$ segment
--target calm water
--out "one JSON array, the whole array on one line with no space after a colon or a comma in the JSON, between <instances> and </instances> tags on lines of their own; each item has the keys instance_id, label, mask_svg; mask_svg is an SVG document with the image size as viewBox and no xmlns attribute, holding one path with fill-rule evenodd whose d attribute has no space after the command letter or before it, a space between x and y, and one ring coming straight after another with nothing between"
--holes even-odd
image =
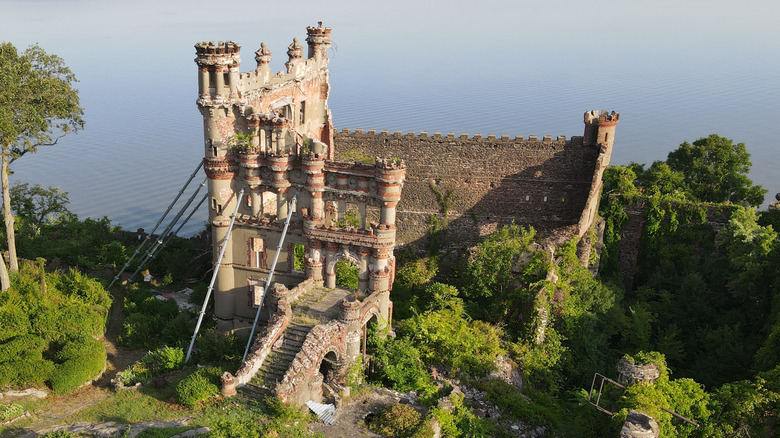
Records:
<instances>
[{"instance_id":1,"label":"calm water","mask_svg":"<svg viewBox=\"0 0 780 438\"><path fill-rule=\"evenodd\" d=\"M646 5L609 3L600 8L578 1L520 2L399 1L379 6L358 2L296 2L294 7L262 2L148 1L109 2L94 0L0 1L0 38L22 48L33 42L62 57L78 76L87 129L14 164L13 179L61 187L70 193L71 209L81 217L108 217L127 228L151 228L202 157L202 120L195 104L197 85L193 44L202 40L232 40L242 45L243 72L254 68L254 51L265 40L274 55L272 66L281 71L292 36L304 40L306 26L321 20L333 29L330 106L337 127L415 131L523 135L582 135L582 112L594 108L620 111L613 163L660 161L680 143L715 133L746 143L754 163L751 178L770 190L767 201L779 192L780 86L780 12L774 3L755 1L738 5L719 1L657 2ZM205 211L183 231L190 234L203 226Z\"/></svg>"}]
</instances>

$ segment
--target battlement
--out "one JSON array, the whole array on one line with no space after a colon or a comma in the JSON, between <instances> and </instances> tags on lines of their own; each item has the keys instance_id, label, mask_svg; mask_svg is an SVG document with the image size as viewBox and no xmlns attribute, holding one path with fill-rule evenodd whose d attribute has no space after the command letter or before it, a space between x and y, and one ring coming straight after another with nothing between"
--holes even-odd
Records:
<instances>
[{"instance_id":1,"label":"battlement","mask_svg":"<svg viewBox=\"0 0 780 438\"><path fill-rule=\"evenodd\" d=\"M430 133L426 131L422 131L418 133L411 131L410 132L382 130L378 132L374 129L366 130L359 128L351 130L350 128L342 128L339 132L342 134L349 134L387 136L399 138L408 137L414 137L424 139L428 138L433 139L439 138L446 139L459 139L464 140L468 139L477 140L498 140L510 142L546 143L559 142L567 142L566 136L555 136L545 135L540 139L537 135L521 136L516 136L489 134L486 136L480 133L468 134L470 133L460 133L457 135L451 132L444 134L437 132ZM581 137L575 136L571 138L572 141Z\"/></svg>"},{"instance_id":2,"label":"battlement","mask_svg":"<svg viewBox=\"0 0 780 438\"><path fill-rule=\"evenodd\" d=\"M209 42L198 42L195 46L197 57L195 61L200 67L217 66L238 66L240 63L240 52L241 46L231 41L222 41L216 42L213 41Z\"/></svg>"},{"instance_id":3,"label":"battlement","mask_svg":"<svg viewBox=\"0 0 780 438\"><path fill-rule=\"evenodd\" d=\"M584 117L584 122L587 124L594 124L596 123L602 126L609 124L618 124L620 114L614 111L611 112L611 113L605 110L600 111L596 110L593 110L585 112Z\"/></svg>"}]
</instances>

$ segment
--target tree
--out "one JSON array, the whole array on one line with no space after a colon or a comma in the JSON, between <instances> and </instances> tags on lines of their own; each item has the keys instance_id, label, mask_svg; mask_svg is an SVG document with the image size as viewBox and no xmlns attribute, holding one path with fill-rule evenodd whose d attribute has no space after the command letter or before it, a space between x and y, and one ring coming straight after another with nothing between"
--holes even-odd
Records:
<instances>
[{"instance_id":1,"label":"tree","mask_svg":"<svg viewBox=\"0 0 780 438\"><path fill-rule=\"evenodd\" d=\"M38 147L55 145L66 134L77 131L83 127L83 109L79 104L78 90L74 88L75 76L60 57L47 54L39 45L32 45L20 54L11 43L0 43L0 180L3 196L3 210L10 260L10 270L18 270L14 234L14 220L10 206L9 165L26 154L36 152ZM4 264L0 259L0 270L4 270Z\"/></svg>"},{"instance_id":2,"label":"tree","mask_svg":"<svg viewBox=\"0 0 780 438\"><path fill-rule=\"evenodd\" d=\"M672 172L680 172L683 176L683 183L687 191L698 200L705 202L728 202L757 206L761 204L767 191L761 185L754 185L747 175L751 166L750 155L746 150L744 143L733 144L733 140L713 134L708 137L701 138L690 144L686 142L682 143L678 149L669 153L666 161Z\"/></svg>"},{"instance_id":3,"label":"tree","mask_svg":"<svg viewBox=\"0 0 780 438\"><path fill-rule=\"evenodd\" d=\"M15 214L31 224L37 226L42 225L47 219L65 216L71 213L66 206L69 203L68 194L58 187L51 187L45 188L39 184L31 186L27 183L16 183L10 188L11 208Z\"/></svg>"}]
</instances>

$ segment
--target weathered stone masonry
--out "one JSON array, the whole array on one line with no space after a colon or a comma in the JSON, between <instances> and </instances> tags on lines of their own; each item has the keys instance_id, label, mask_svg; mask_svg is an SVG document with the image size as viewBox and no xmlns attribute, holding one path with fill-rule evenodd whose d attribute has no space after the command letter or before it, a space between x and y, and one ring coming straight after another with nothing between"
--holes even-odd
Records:
<instances>
[{"instance_id":1,"label":"weathered stone masonry","mask_svg":"<svg viewBox=\"0 0 780 438\"><path fill-rule=\"evenodd\" d=\"M448 216L451 241L463 246L495 230L498 226L514 222L521 225L530 225L542 231L565 231L566 235L581 235L590 227L595 216L594 206L599 193L603 169L608 165L619 115L592 111L585 114L585 134L571 138L546 136L540 139L535 136L521 137L441 134L385 132L342 129L333 136L338 147L336 157L357 152L368 157L381 156L402 158L408 167L403 199L398 206L398 242L413 243L427 232L430 215L441 213L443 208L436 193L453 193Z\"/></svg>"}]
</instances>

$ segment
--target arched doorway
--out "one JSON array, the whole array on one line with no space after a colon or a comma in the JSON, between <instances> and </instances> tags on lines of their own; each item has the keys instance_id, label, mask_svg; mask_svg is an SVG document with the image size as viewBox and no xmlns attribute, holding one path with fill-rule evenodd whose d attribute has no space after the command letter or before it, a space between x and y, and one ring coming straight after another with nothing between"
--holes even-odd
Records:
<instances>
[{"instance_id":1,"label":"arched doorway","mask_svg":"<svg viewBox=\"0 0 780 438\"><path fill-rule=\"evenodd\" d=\"M329 289L340 287L354 291L358 291L360 282L361 269L366 269L354 254L347 249L344 249L330 259L326 267L326 280L325 287Z\"/></svg>"},{"instance_id":2,"label":"arched doorway","mask_svg":"<svg viewBox=\"0 0 780 438\"><path fill-rule=\"evenodd\" d=\"M364 371L369 378L373 373L373 357L381 346L382 338L379 327L379 320L377 315L373 314L363 327L362 330L362 344L361 349Z\"/></svg>"},{"instance_id":3,"label":"arched doorway","mask_svg":"<svg viewBox=\"0 0 780 438\"><path fill-rule=\"evenodd\" d=\"M335 352L331 351L324 356L319 368L319 372L323 377L323 382L330 383L335 378L338 367L338 359Z\"/></svg>"}]
</instances>

